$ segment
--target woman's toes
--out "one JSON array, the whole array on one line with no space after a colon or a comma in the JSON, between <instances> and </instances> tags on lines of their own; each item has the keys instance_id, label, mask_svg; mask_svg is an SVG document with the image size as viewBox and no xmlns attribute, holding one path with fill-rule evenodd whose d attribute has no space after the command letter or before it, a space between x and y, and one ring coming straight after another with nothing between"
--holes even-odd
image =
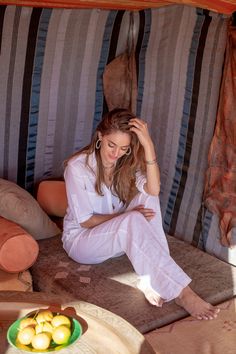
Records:
<instances>
[{"instance_id":1,"label":"woman's toes","mask_svg":"<svg viewBox=\"0 0 236 354\"><path fill-rule=\"evenodd\" d=\"M218 313L219 313L219 309L213 306L201 298L188 286L184 288L176 300L175 300L177 304L181 306L191 315L196 318L200 320L208 320L216 318Z\"/></svg>"},{"instance_id":2,"label":"woman's toes","mask_svg":"<svg viewBox=\"0 0 236 354\"><path fill-rule=\"evenodd\" d=\"M212 308L209 312L209 316L213 317L212 318L212 319L217 318L217 316L220 311L220 309L218 308Z\"/></svg>"},{"instance_id":3,"label":"woman's toes","mask_svg":"<svg viewBox=\"0 0 236 354\"><path fill-rule=\"evenodd\" d=\"M217 317L217 313L215 313L214 309L209 309L208 311L204 311L203 313L197 315L196 318L202 320L212 320L216 318Z\"/></svg>"}]
</instances>

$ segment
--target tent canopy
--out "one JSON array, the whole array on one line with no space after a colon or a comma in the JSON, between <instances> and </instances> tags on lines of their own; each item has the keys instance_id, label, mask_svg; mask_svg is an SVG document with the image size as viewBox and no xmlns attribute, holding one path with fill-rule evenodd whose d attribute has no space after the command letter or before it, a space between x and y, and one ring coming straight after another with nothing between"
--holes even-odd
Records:
<instances>
[{"instance_id":1,"label":"tent canopy","mask_svg":"<svg viewBox=\"0 0 236 354\"><path fill-rule=\"evenodd\" d=\"M91 0L37 0L7 0L9 1L0 0L0 5L9 5L30 6L35 7L70 8L90 8L113 9L120 9L135 10L139 10L147 8L157 8L162 6L166 6L176 4L183 4L208 9L217 12L227 14L232 14L236 9L236 0L214 0L216 1L208 0L182 0L176 1L170 0L166 1L160 0L102 0L95 1Z\"/></svg>"}]
</instances>

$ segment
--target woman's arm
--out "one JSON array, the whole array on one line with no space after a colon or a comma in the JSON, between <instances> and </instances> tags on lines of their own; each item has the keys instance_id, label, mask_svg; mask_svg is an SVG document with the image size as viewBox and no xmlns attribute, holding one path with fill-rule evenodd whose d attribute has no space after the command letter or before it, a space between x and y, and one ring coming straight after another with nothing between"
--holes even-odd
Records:
<instances>
[{"instance_id":1,"label":"woman's arm","mask_svg":"<svg viewBox=\"0 0 236 354\"><path fill-rule=\"evenodd\" d=\"M146 173L147 181L144 185L145 192L151 195L159 195L160 191L160 173L156 155L154 145L148 131L147 123L138 118L130 119L130 123L131 127L130 130L136 133L140 142L144 149L146 164Z\"/></svg>"},{"instance_id":2,"label":"woman's arm","mask_svg":"<svg viewBox=\"0 0 236 354\"><path fill-rule=\"evenodd\" d=\"M159 195L160 191L160 173L155 152L154 145L153 147L149 147L145 149L144 147L146 163L146 169L147 181L145 185L144 184L144 189L148 194L155 195Z\"/></svg>"},{"instance_id":3,"label":"woman's arm","mask_svg":"<svg viewBox=\"0 0 236 354\"><path fill-rule=\"evenodd\" d=\"M81 227L88 228L92 228L101 224L121 214L122 213L116 213L112 214L96 214L90 217L89 219L82 223L80 223Z\"/></svg>"},{"instance_id":4,"label":"woman's arm","mask_svg":"<svg viewBox=\"0 0 236 354\"><path fill-rule=\"evenodd\" d=\"M80 223L81 227L88 228L92 228L101 224L112 219L113 218L118 216L127 212L137 211L139 212L149 221L155 216L155 212L152 209L148 208L147 208L143 205L137 205L137 206L130 210L122 212L111 214L96 214L89 218L89 219L82 223Z\"/></svg>"}]
</instances>

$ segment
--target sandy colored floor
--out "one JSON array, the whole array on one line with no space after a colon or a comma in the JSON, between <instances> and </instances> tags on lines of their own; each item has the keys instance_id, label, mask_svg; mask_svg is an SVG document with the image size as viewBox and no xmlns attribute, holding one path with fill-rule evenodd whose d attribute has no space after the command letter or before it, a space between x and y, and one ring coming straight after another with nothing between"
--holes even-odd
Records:
<instances>
[{"instance_id":1,"label":"sandy colored floor","mask_svg":"<svg viewBox=\"0 0 236 354\"><path fill-rule=\"evenodd\" d=\"M236 299L234 298L219 305L221 311L216 320L206 321L202 321L196 320L191 317L188 317L183 320L173 323L169 325L153 331L145 335L145 337L153 347L157 354L236 354Z\"/></svg>"},{"instance_id":2,"label":"sandy colored floor","mask_svg":"<svg viewBox=\"0 0 236 354\"><path fill-rule=\"evenodd\" d=\"M8 273L2 270L0 270L0 291L32 291L32 278L30 272L27 270L23 272L17 273Z\"/></svg>"}]
</instances>

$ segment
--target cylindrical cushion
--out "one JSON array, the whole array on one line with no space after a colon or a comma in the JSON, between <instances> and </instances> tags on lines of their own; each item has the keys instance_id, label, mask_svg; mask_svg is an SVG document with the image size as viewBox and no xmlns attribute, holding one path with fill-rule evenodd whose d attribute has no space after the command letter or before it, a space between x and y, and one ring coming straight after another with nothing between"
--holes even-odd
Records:
<instances>
[{"instance_id":1,"label":"cylindrical cushion","mask_svg":"<svg viewBox=\"0 0 236 354\"><path fill-rule=\"evenodd\" d=\"M38 255L39 249L38 243L34 239L34 238L18 225L0 216L0 269L10 273L16 273L21 272L29 268L36 260Z\"/></svg>"}]
</instances>

